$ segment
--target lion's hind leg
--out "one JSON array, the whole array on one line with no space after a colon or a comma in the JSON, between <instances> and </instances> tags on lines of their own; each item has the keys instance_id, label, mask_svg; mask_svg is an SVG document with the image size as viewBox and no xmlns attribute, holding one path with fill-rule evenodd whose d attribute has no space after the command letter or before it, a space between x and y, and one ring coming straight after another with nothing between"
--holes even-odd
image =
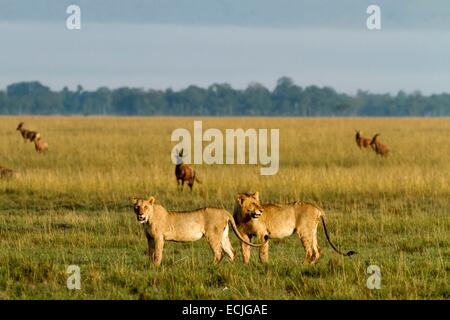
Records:
<instances>
[{"instance_id":1,"label":"lion's hind leg","mask_svg":"<svg viewBox=\"0 0 450 320\"><path fill-rule=\"evenodd\" d=\"M214 234L205 235L209 244L214 256L214 264L216 264L220 263L223 258L224 254L222 247L222 234L217 233L219 232L214 232Z\"/></svg>"},{"instance_id":2,"label":"lion's hind leg","mask_svg":"<svg viewBox=\"0 0 450 320\"><path fill-rule=\"evenodd\" d=\"M221 243L223 251L228 255L231 261L234 261L235 253L235 252L231 244L228 233L229 229L229 225L227 224L223 232L222 237Z\"/></svg>"},{"instance_id":3,"label":"lion's hind leg","mask_svg":"<svg viewBox=\"0 0 450 320\"><path fill-rule=\"evenodd\" d=\"M298 235L302 243L303 247L305 251L305 255L304 262L305 264L309 264L313 262L314 260L314 251L313 238L311 233L301 233L297 231L297 235Z\"/></svg>"},{"instance_id":4,"label":"lion's hind leg","mask_svg":"<svg viewBox=\"0 0 450 320\"><path fill-rule=\"evenodd\" d=\"M319 224L319 222L318 222L315 227L314 229L312 241L313 243L313 250L312 263L316 263L319 259L321 255L321 252L319 244L318 246L317 232L317 228Z\"/></svg>"},{"instance_id":5,"label":"lion's hind leg","mask_svg":"<svg viewBox=\"0 0 450 320\"><path fill-rule=\"evenodd\" d=\"M316 223L312 226L311 226L302 232L299 230L297 230L297 234L301 241L305 251L305 256L304 263L311 264L317 262L321 255L320 248L318 244L317 235L317 229L318 223Z\"/></svg>"}]
</instances>

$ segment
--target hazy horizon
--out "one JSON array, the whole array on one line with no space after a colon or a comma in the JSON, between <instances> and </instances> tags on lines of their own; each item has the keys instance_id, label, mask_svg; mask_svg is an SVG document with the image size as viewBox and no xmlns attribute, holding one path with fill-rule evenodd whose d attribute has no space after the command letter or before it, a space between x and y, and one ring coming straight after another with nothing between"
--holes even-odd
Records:
<instances>
[{"instance_id":1,"label":"hazy horizon","mask_svg":"<svg viewBox=\"0 0 450 320\"><path fill-rule=\"evenodd\" d=\"M394 4L384 1L378 1L382 11L382 31L368 31L365 26L366 8L371 1L344 1L337 4L330 1L262 1L248 0L241 3L233 0L214 1L196 0L187 5L184 1L132 1L125 3L118 1L61 1L47 0L30 4L20 0L0 0L0 36L3 40L0 56L0 89L19 81L39 81L57 91L65 86L74 89L78 84L91 91L103 86L113 88L125 86L130 87L179 90L190 85L206 87L214 83L228 83L235 88L242 89L254 81L272 89L281 76L288 76L301 86L315 85L332 87L339 92L354 94L358 89L375 93L420 92L427 94L447 92L450 81L450 24L447 13L450 13L450 3L436 1L432 7L420 1L399 1ZM82 29L78 31L67 31L65 24L67 4L80 4L82 12Z\"/></svg>"}]
</instances>

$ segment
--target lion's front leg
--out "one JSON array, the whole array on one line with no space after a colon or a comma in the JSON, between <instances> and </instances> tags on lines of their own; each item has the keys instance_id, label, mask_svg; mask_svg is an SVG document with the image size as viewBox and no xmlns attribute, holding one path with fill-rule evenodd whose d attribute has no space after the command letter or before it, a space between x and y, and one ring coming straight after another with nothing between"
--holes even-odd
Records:
<instances>
[{"instance_id":1,"label":"lion's front leg","mask_svg":"<svg viewBox=\"0 0 450 320\"><path fill-rule=\"evenodd\" d=\"M162 259L163 250L164 244L164 239L162 238L157 238L159 239L155 239L155 246L154 261L153 261L156 266L160 266Z\"/></svg>"},{"instance_id":2,"label":"lion's front leg","mask_svg":"<svg viewBox=\"0 0 450 320\"><path fill-rule=\"evenodd\" d=\"M259 256L260 260L262 263L266 263L268 262L269 254L269 244L267 240L267 243L265 238L266 238L264 234L260 235L258 237L260 243L264 243L260 248L259 252Z\"/></svg>"},{"instance_id":3,"label":"lion's front leg","mask_svg":"<svg viewBox=\"0 0 450 320\"><path fill-rule=\"evenodd\" d=\"M149 237L147 237L148 243L148 255L150 262L152 262L153 263L155 259L155 240Z\"/></svg>"},{"instance_id":4,"label":"lion's front leg","mask_svg":"<svg viewBox=\"0 0 450 320\"><path fill-rule=\"evenodd\" d=\"M251 253L251 246L248 245L243 242L241 242L241 247L243 259L244 264L248 264L250 259ZM251 237L244 233L241 233L243 239L249 242L251 241Z\"/></svg>"}]
</instances>

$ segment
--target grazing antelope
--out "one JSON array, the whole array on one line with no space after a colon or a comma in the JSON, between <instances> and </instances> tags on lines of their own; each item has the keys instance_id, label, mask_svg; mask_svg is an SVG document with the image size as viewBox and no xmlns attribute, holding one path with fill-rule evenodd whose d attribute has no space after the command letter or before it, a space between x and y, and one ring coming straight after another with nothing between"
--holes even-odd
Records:
<instances>
[{"instance_id":1,"label":"grazing antelope","mask_svg":"<svg viewBox=\"0 0 450 320\"><path fill-rule=\"evenodd\" d=\"M10 179L15 178L19 176L19 173L14 170L0 166L0 179Z\"/></svg>"},{"instance_id":2,"label":"grazing antelope","mask_svg":"<svg viewBox=\"0 0 450 320\"><path fill-rule=\"evenodd\" d=\"M361 136L362 132L358 130L354 130L356 131L356 135L355 137L356 143L360 149L369 147L371 140L370 138L365 138Z\"/></svg>"},{"instance_id":3,"label":"grazing antelope","mask_svg":"<svg viewBox=\"0 0 450 320\"><path fill-rule=\"evenodd\" d=\"M187 182L190 189L192 191L194 180L201 184L201 181L196 177L196 173L194 169L191 165L183 163L184 151L182 148L181 151L177 153L176 158L177 162L175 169L175 173L178 187L182 190L184 186L184 182Z\"/></svg>"},{"instance_id":4,"label":"grazing antelope","mask_svg":"<svg viewBox=\"0 0 450 320\"><path fill-rule=\"evenodd\" d=\"M34 140L35 146L35 150L39 153L46 152L48 149L48 145L47 143L43 141L41 137L38 137L38 138Z\"/></svg>"},{"instance_id":5,"label":"grazing antelope","mask_svg":"<svg viewBox=\"0 0 450 320\"><path fill-rule=\"evenodd\" d=\"M378 133L376 134L375 134L370 143L370 144L372 148L376 153L377 154L383 156L387 156L389 152L389 149L387 145L381 143L378 137L380 134Z\"/></svg>"},{"instance_id":6,"label":"grazing antelope","mask_svg":"<svg viewBox=\"0 0 450 320\"><path fill-rule=\"evenodd\" d=\"M16 130L20 131L25 143L26 143L28 139L30 142L34 142L34 140L39 138L40 136L40 134L39 133L35 131L31 131L27 129L23 128L24 122L21 122L16 129Z\"/></svg>"}]
</instances>

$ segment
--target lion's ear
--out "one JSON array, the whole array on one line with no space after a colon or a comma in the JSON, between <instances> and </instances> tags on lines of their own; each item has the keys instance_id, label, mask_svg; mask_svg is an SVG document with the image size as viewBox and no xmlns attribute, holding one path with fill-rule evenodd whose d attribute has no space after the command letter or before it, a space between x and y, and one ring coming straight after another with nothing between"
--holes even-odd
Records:
<instances>
[{"instance_id":1,"label":"lion's ear","mask_svg":"<svg viewBox=\"0 0 450 320\"><path fill-rule=\"evenodd\" d=\"M236 197L236 201L241 205L243 204L244 200L244 196L242 194L238 194Z\"/></svg>"},{"instance_id":2,"label":"lion's ear","mask_svg":"<svg viewBox=\"0 0 450 320\"><path fill-rule=\"evenodd\" d=\"M148 201L152 206L154 204L156 200L155 197L151 196L148 200Z\"/></svg>"},{"instance_id":3,"label":"lion's ear","mask_svg":"<svg viewBox=\"0 0 450 320\"><path fill-rule=\"evenodd\" d=\"M130 200L134 206L136 204L138 200L136 196L132 196L134 197L130 197Z\"/></svg>"},{"instance_id":4,"label":"lion's ear","mask_svg":"<svg viewBox=\"0 0 450 320\"><path fill-rule=\"evenodd\" d=\"M259 192L255 192L253 195L254 198L259 201Z\"/></svg>"}]
</instances>

